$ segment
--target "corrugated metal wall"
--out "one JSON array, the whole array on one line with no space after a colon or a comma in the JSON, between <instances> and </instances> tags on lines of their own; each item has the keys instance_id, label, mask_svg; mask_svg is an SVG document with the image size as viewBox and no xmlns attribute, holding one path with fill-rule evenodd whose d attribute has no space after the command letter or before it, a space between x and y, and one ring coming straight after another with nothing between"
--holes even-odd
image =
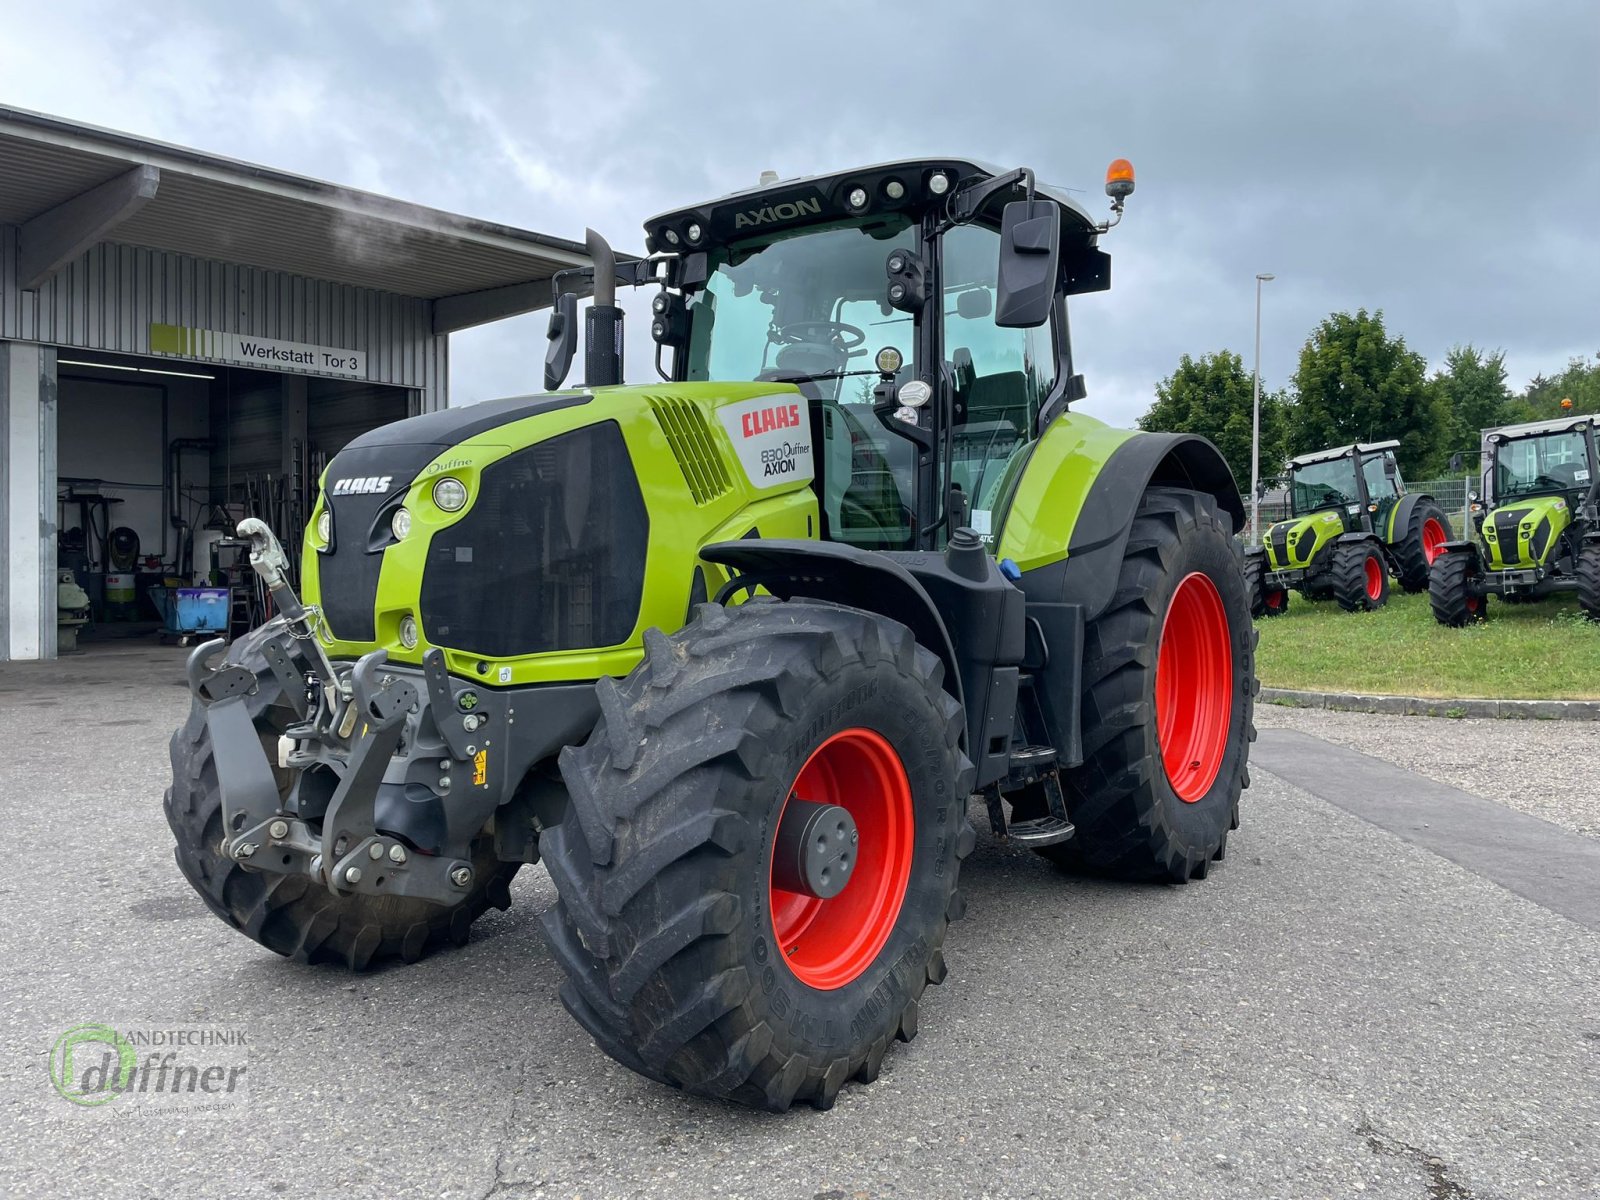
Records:
<instances>
[{"instance_id":1,"label":"corrugated metal wall","mask_svg":"<svg viewBox=\"0 0 1600 1200\"><path fill-rule=\"evenodd\" d=\"M29 294L17 290L17 228L0 224L0 338L133 354L149 354L148 330L154 322L366 351L369 381L417 389L421 411L445 405L448 369L446 339L431 335L431 302L139 247L101 244Z\"/></svg>"}]
</instances>

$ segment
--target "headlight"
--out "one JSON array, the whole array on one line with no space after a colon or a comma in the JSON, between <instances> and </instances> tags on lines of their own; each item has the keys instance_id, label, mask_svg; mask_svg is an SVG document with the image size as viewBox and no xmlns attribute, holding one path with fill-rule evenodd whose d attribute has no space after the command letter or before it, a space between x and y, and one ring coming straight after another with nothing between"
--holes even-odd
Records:
<instances>
[{"instance_id":1,"label":"headlight","mask_svg":"<svg viewBox=\"0 0 1600 1200\"><path fill-rule=\"evenodd\" d=\"M703 231L701 225L697 223L691 223L687 228L687 238L691 244L696 244L700 242L703 235Z\"/></svg>"},{"instance_id":2,"label":"headlight","mask_svg":"<svg viewBox=\"0 0 1600 1200\"><path fill-rule=\"evenodd\" d=\"M404 540L411 530L411 515L406 507L399 507L394 513L391 523L391 530L396 541Z\"/></svg>"},{"instance_id":3,"label":"headlight","mask_svg":"<svg viewBox=\"0 0 1600 1200\"><path fill-rule=\"evenodd\" d=\"M855 211L866 207L869 198L865 189L860 187L853 187L847 195L847 205Z\"/></svg>"},{"instance_id":4,"label":"headlight","mask_svg":"<svg viewBox=\"0 0 1600 1200\"><path fill-rule=\"evenodd\" d=\"M316 524L316 534L321 543L325 546L331 545L332 523L331 509L324 508L317 519Z\"/></svg>"},{"instance_id":5,"label":"headlight","mask_svg":"<svg viewBox=\"0 0 1600 1200\"><path fill-rule=\"evenodd\" d=\"M418 643L418 630L415 618L408 613L402 617L399 623L399 639L403 647L407 649L414 649Z\"/></svg>"},{"instance_id":6,"label":"headlight","mask_svg":"<svg viewBox=\"0 0 1600 1200\"><path fill-rule=\"evenodd\" d=\"M935 195L943 195L949 190L949 178L942 172L935 172L929 177L928 188Z\"/></svg>"},{"instance_id":7,"label":"headlight","mask_svg":"<svg viewBox=\"0 0 1600 1200\"><path fill-rule=\"evenodd\" d=\"M438 481L433 488L433 500L440 509L447 512L456 512L465 506L467 499L467 489L458 479L447 477Z\"/></svg>"}]
</instances>

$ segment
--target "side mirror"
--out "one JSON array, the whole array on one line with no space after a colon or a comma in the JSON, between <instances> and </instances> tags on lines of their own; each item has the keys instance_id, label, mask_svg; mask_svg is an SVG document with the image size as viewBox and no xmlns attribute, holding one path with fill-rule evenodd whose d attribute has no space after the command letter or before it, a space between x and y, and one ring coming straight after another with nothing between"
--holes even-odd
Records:
<instances>
[{"instance_id":1,"label":"side mirror","mask_svg":"<svg viewBox=\"0 0 1600 1200\"><path fill-rule=\"evenodd\" d=\"M1398 474L1398 468L1395 459L1390 455L1385 455L1383 462L1383 470L1386 477L1391 480L1397 478Z\"/></svg>"},{"instance_id":2,"label":"side mirror","mask_svg":"<svg viewBox=\"0 0 1600 1200\"><path fill-rule=\"evenodd\" d=\"M577 343L577 296L572 293L563 293L558 298L549 320L547 333L548 343L544 372L544 386L547 391L559 390L570 370Z\"/></svg>"},{"instance_id":3,"label":"side mirror","mask_svg":"<svg viewBox=\"0 0 1600 1200\"><path fill-rule=\"evenodd\" d=\"M1054 304L1060 265L1060 211L1052 202L1020 200L1005 205L1002 216L995 313L996 326L1011 328L1037 327L1048 321Z\"/></svg>"}]
</instances>

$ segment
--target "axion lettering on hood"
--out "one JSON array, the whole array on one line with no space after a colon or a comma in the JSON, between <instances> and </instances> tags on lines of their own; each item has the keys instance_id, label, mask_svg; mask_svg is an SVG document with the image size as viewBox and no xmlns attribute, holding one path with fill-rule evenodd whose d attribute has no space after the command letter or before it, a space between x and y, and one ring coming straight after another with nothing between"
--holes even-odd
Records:
<instances>
[{"instance_id":1,"label":"axion lettering on hood","mask_svg":"<svg viewBox=\"0 0 1600 1200\"><path fill-rule=\"evenodd\" d=\"M762 397L721 408L718 414L731 441L736 455L752 485L761 488L811 480L814 475L811 426L804 403L789 396L780 395Z\"/></svg>"},{"instance_id":2,"label":"axion lettering on hood","mask_svg":"<svg viewBox=\"0 0 1600 1200\"><path fill-rule=\"evenodd\" d=\"M350 477L334 481L328 490L330 495L380 494L389 490L392 480L391 476L379 477Z\"/></svg>"}]
</instances>

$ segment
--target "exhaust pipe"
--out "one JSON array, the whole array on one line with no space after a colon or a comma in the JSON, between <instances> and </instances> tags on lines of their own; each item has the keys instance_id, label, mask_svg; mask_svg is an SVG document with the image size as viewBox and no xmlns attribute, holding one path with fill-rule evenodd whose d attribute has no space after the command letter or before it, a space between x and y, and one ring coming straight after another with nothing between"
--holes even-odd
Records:
<instances>
[{"instance_id":1,"label":"exhaust pipe","mask_svg":"<svg viewBox=\"0 0 1600 1200\"><path fill-rule=\"evenodd\" d=\"M602 236L593 229L586 229L586 248L594 264L593 301L585 316L585 385L589 387L621 384L623 375L623 311L615 304L616 284L616 261L614 252Z\"/></svg>"}]
</instances>

